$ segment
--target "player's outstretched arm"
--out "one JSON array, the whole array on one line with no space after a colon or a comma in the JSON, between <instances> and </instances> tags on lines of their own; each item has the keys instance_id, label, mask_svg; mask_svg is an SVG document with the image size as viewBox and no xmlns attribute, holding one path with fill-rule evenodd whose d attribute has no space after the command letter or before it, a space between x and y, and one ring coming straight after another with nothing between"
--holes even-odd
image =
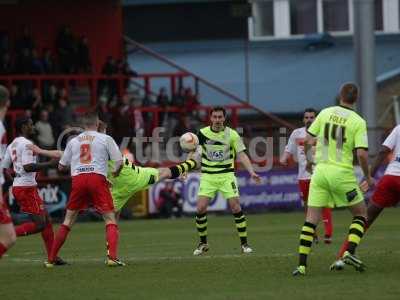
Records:
<instances>
[{"instance_id":1,"label":"player's outstretched arm","mask_svg":"<svg viewBox=\"0 0 400 300\"><path fill-rule=\"evenodd\" d=\"M47 150L43 149L36 145L32 144L28 145L27 144L27 148L33 152L34 154L56 159L60 159L62 156L63 152L59 150Z\"/></svg>"},{"instance_id":2,"label":"player's outstretched arm","mask_svg":"<svg viewBox=\"0 0 400 300\"><path fill-rule=\"evenodd\" d=\"M58 160L51 160L47 162L37 163L32 163L23 165L25 172L35 172L43 170L54 167L56 167L58 163Z\"/></svg>"},{"instance_id":3,"label":"player's outstretched arm","mask_svg":"<svg viewBox=\"0 0 400 300\"><path fill-rule=\"evenodd\" d=\"M242 151L238 153L238 157L241 162L246 169L249 173L252 179L255 180L256 183L260 183L261 182L261 178L260 177L254 170L251 162L249 158L245 152L243 151Z\"/></svg>"}]
</instances>

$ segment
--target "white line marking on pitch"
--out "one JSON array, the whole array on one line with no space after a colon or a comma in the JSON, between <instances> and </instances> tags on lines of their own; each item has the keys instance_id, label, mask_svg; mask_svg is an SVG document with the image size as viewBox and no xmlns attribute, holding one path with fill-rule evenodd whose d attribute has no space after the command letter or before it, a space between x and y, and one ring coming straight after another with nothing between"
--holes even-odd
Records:
<instances>
[{"instance_id":1,"label":"white line marking on pitch","mask_svg":"<svg viewBox=\"0 0 400 300\"><path fill-rule=\"evenodd\" d=\"M179 260L183 260L192 261L198 259L208 259L221 258L225 259L238 258L257 258L280 257L291 257L298 254L293 253L291 254L282 254L258 255L252 254L248 255L242 254L234 254L212 255L206 255L198 257L192 256L170 256L142 257L138 256L134 257L124 257L123 260L126 261L133 261L131 262L140 261L158 261ZM24 263L37 262L43 262L44 258L43 259L37 258L30 258L32 259L24 258L16 258L10 257L6 259L9 261ZM85 262L89 261L94 262L104 261L104 258L95 258L65 258L69 262Z\"/></svg>"}]
</instances>

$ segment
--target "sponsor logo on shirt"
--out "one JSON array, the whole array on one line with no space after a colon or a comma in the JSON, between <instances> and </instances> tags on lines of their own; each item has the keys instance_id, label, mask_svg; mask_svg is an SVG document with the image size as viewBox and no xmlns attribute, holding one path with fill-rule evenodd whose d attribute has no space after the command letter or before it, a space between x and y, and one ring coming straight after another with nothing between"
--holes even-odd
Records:
<instances>
[{"instance_id":1,"label":"sponsor logo on shirt","mask_svg":"<svg viewBox=\"0 0 400 300\"><path fill-rule=\"evenodd\" d=\"M88 172L94 172L94 167L92 166L90 167L81 167L77 168L77 172L79 173Z\"/></svg>"}]
</instances>

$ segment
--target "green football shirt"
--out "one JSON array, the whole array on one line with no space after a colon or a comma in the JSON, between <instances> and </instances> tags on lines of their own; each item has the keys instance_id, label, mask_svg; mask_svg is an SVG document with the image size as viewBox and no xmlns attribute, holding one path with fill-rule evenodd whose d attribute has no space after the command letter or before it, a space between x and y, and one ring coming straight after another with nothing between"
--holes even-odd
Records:
<instances>
[{"instance_id":1,"label":"green football shirt","mask_svg":"<svg viewBox=\"0 0 400 300\"><path fill-rule=\"evenodd\" d=\"M347 168L353 168L353 150L360 148L368 148L368 143L366 121L353 110L343 106L333 106L322 110L309 128L307 132L317 138L317 143L315 157L316 163L325 163Z\"/></svg>"},{"instance_id":2,"label":"green football shirt","mask_svg":"<svg viewBox=\"0 0 400 300\"><path fill-rule=\"evenodd\" d=\"M199 140L199 144L201 147L201 173L218 174L234 172L234 164L237 153L244 151L246 149L238 133L233 129L226 127L222 131L216 132L212 130L210 126L200 129L198 134Z\"/></svg>"},{"instance_id":3,"label":"green football shirt","mask_svg":"<svg viewBox=\"0 0 400 300\"><path fill-rule=\"evenodd\" d=\"M115 168L115 162L111 160L108 161L108 169L107 180L113 185L113 189L115 189L119 187L129 183L132 182L132 176L136 176L137 172L132 168L132 163L130 163L128 159L124 157L123 161L123 165L121 170L119 176L115 177L112 174Z\"/></svg>"}]
</instances>

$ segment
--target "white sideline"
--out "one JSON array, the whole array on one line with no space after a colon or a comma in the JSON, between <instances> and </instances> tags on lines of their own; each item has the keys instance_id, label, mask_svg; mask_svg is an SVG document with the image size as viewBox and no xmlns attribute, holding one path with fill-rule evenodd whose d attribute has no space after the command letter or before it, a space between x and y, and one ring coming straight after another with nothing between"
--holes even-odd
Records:
<instances>
[{"instance_id":1,"label":"white sideline","mask_svg":"<svg viewBox=\"0 0 400 300\"><path fill-rule=\"evenodd\" d=\"M297 255L295 252L290 254L272 254L268 255L254 254L234 254L212 255L206 255L197 257L191 256L160 256L152 257L148 256L144 257L136 256L126 257L120 258L125 262L156 261L193 261L201 259L211 259L220 258L224 259L241 258L247 259L248 258L276 257L291 257ZM8 261L20 263L30 263L43 262L45 258L29 258L13 257L11 255L5 259ZM93 257L89 258L64 258L69 262L103 262L105 258L96 258Z\"/></svg>"}]
</instances>

